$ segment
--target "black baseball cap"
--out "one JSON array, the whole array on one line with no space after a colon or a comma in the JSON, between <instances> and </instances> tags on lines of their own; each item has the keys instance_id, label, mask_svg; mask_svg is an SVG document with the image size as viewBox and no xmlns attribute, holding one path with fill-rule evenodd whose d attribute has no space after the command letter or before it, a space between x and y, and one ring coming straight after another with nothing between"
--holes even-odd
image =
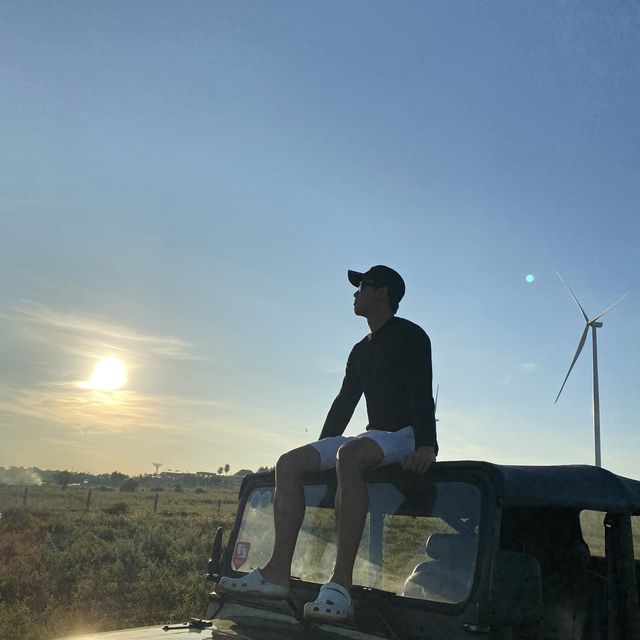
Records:
<instances>
[{"instance_id":1,"label":"black baseball cap","mask_svg":"<svg viewBox=\"0 0 640 640\"><path fill-rule=\"evenodd\" d=\"M372 267L367 271L363 273L358 271L348 270L348 279L353 286L359 287L362 282L375 287L387 287L389 298L399 303L405 293L405 284L403 278L394 270L389 267L382 265L377 265Z\"/></svg>"}]
</instances>

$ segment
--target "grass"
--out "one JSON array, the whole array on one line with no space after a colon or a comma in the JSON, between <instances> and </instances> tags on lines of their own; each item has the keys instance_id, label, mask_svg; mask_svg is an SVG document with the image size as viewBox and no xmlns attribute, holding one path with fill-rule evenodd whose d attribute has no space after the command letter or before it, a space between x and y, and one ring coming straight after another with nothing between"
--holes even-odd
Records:
<instances>
[{"instance_id":1,"label":"grass","mask_svg":"<svg viewBox=\"0 0 640 640\"><path fill-rule=\"evenodd\" d=\"M204 614L208 586L204 577L213 534L219 525L230 532L236 507L237 488L210 490L202 494L191 491L160 493L157 513L153 513L154 492L123 493L93 491L88 512L86 508L87 490L78 488L30 487L26 506L22 506L23 489L0 486L0 639L44 640L83 632L107 630L163 622L180 622Z\"/></svg>"}]
</instances>

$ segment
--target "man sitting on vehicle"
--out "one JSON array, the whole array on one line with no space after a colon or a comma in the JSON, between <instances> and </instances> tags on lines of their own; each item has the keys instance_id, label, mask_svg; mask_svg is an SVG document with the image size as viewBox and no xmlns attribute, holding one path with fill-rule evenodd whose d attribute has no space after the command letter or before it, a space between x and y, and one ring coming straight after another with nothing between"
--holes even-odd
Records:
<instances>
[{"instance_id":1,"label":"man sitting on vehicle","mask_svg":"<svg viewBox=\"0 0 640 640\"><path fill-rule=\"evenodd\" d=\"M424 474L435 460L438 451L432 384L431 347L429 337L418 325L394 315L405 292L405 285L401 276L389 267L378 265L364 273L348 270L348 279L357 289L354 295L354 314L366 318L371 332L354 346L349 356L341 389L326 418L319 440L282 455L276 464L276 490L274 504L275 539L273 554L266 566L240 578L222 577L218 585L219 592L279 599L287 597L292 559L305 510L303 474L336 467L337 481L336 500L337 555L332 576L321 588L317 599L304 607L305 618L344 619L352 615L350 590L354 563L367 513L368 494L363 475L366 470L392 463L401 463L404 469ZM369 423L365 432L353 437L342 436L363 392L366 400Z\"/></svg>"}]
</instances>

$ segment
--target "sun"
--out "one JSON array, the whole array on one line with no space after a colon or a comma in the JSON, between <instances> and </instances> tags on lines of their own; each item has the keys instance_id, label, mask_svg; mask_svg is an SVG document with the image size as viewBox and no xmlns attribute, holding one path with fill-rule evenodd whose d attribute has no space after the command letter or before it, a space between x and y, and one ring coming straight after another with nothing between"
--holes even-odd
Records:
<instances>
[{"instance_id":1,"label":"sun","mask_svg":"<svg viewBox=\"0 0 640 640\"><path fill-rule=\"evenodd\" d=\"M109 391L119 389L127 383L127 378L126 365L120 358L112 357L107 357L98 361L92 374L90 379L82 384L82 387L102 391Z\"/></svg>"}]
</instances>

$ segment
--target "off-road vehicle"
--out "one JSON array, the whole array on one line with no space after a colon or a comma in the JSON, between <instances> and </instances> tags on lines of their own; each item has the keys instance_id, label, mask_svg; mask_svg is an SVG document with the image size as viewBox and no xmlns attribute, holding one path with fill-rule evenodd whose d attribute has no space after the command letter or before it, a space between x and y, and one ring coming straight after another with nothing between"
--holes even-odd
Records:
<instances>
[{"instance_id":1,"label":"off-road vehicle","mask_svg":"<svg viewBox=\"0 0 640 640\"><path fill-rule=\"evenodd\" d=\"M503 466L482 462L439 462L424 476L402 471L398 464L366 473L370 506L354 570L353 619L343 623L308 623L301 614L305 603L314 599L320 586L330 575L335 555L334 513L335 471L309 474L305 483L306 511L293 562L290 597L285 601L237 598L215 592L215 584L221 575L238 576L266 563L272 552L274 473L249 474L242 483L235 523L223 547L221 529L216 532L207 574L214 584L205 617L176 625L99 634L113 640L154 639L194 633L201 639L274 640L351 638L355 639L440 640L502 639L551 640L640 640L640 612L638 594L640 578L640 481L620 477L606 470L589 466Z\"/></svg>"}]
</instances>

